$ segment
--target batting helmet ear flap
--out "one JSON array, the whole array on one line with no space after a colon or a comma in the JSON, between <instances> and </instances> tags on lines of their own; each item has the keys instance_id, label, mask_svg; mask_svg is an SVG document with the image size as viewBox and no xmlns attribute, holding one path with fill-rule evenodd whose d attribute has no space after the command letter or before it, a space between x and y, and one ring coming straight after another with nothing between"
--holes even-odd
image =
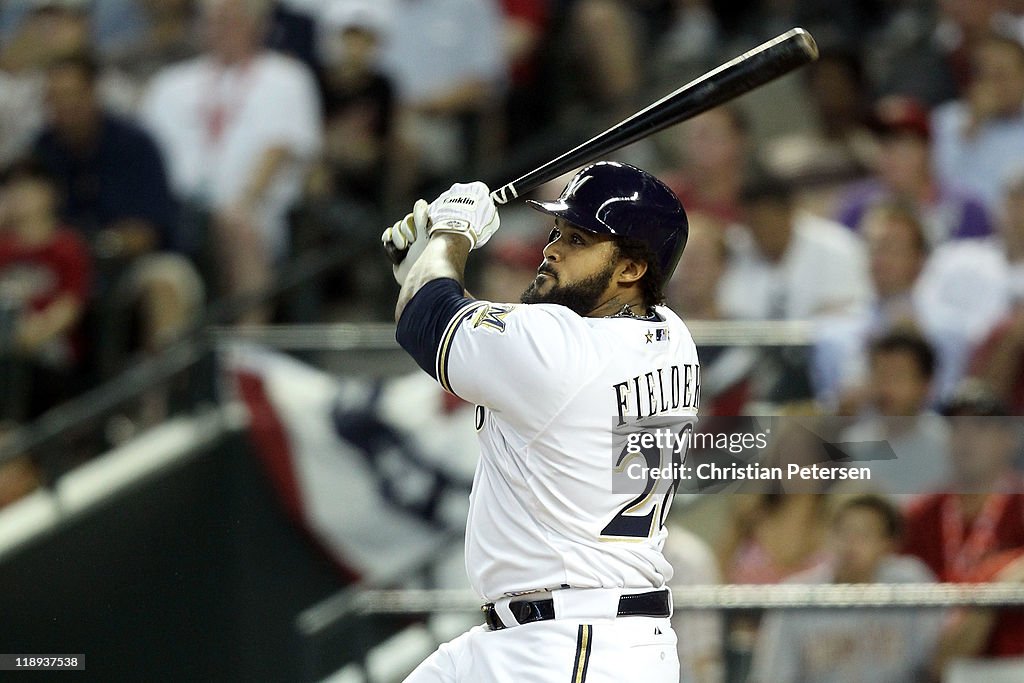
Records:
<instances>
[{"instance_id":1,"label":"batting helmet ear flap","mask_svg":"<svg viewBox=\"0 0 1024 683\"><path fill-rule=\"evenodd\" d=\"M619 162L602 161L585 167L571 179L557 200L546 202L530 200L526 203L537 210L560 218L584 230L595 233L615 235L644 243L656 257L663 283L670 278L685 247L688 233L688 223L685 211L677 196L662 182L642 169Z\"/></svg>"}]
</instances>

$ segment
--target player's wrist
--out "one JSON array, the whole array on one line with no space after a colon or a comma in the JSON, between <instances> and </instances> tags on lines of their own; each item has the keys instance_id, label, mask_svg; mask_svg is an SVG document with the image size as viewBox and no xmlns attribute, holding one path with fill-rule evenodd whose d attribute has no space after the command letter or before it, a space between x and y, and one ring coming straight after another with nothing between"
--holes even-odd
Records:
<instances>
[{"instance_id":1,"label":"player's wrist","mask_svg":"<svg viewBox=\"0 0 1024 683\"><path fill-rule=\"evenodd\" d=\"M438 240L446 241L453 245L463 244L468 245L468 250L472 250L476 245L476 241L472 232L454 229L437 228L430 231L429 238L431 241Z\"/></svg>"},{"instance_id":2,"label":"player's wrist","mask_svg":"<svg viewBox=\"0 0 1024 683\"><path fill-rule=\"evenodd\" d=\"M430 242L438 241L443 242L450 248L458 250L464 250L468 253L477 245L471 234L459 231L437 230L430 233L429 238Z\"/></svg>"}]
</instances>

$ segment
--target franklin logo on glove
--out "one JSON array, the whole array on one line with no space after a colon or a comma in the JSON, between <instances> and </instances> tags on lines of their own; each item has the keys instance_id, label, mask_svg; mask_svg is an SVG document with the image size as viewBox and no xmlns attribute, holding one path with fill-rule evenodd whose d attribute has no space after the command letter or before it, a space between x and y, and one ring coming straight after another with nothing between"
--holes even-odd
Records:
<instances>
[{"instance_id":1,"label":"franklin logo on glove","mask_svg":"<svg viewBox=\"0 0 1024 683\"><path fill-rule=\"evenodd\" d=\"M473 249L483 246L499 226L499 220L495 205L489 195L489 189L482 181L466 184L457 183L430 204L428 210L430 222L427 234L445 233L460 234L469 240Z\"/></svg>"}]
</instances>

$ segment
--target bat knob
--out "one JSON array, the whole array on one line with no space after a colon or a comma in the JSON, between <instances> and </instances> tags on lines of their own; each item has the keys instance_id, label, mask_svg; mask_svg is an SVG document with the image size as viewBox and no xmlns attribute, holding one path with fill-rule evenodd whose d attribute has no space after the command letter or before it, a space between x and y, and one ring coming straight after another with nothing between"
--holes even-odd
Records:
<instances>
[{"instance_id":1,"label":"bat knob","mask_svg":"<svg viewBox=\"0 0 1024 683\"><path fill-rule=\"evenodd\" d=\"M400 265L405 258L408 252L408 249L398 249L393 243L389 242L384 245L385 252L388 258L393 265L396 266Z\"/></svg>"}]
</instances>

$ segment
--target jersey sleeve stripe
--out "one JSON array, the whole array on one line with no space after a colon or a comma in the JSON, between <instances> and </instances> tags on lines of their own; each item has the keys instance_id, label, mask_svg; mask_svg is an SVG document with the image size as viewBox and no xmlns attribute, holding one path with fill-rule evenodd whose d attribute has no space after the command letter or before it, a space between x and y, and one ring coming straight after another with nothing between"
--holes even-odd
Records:
<instances>
[{"instance_id":1,"label":"jersey sleeve stripe","mask_svg":"<svg viewBox=\"0 0 1024 683\"><path fill-rule=\"evenodd\" d=\"M456 394L451 387L448 372L448 366L451 344L461 323L470 317L473 312L486 305L486 302L475 301L462 308L452 317L442 335L436 358L435 370L437 379L445 391Z\"/></svg>"}]
</instances>

